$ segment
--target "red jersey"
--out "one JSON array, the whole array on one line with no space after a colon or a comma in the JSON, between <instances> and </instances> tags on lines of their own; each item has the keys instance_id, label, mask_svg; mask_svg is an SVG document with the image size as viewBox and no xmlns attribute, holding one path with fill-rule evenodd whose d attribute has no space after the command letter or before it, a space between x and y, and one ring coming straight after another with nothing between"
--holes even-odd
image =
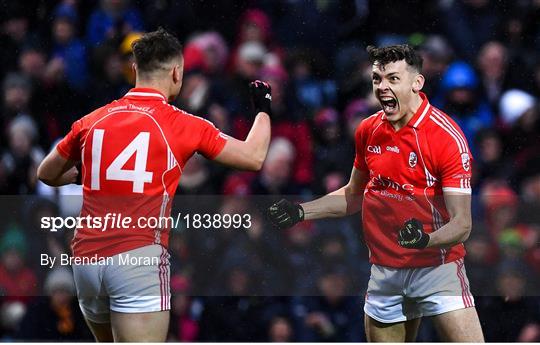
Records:
<instances>
[{"instance_id":1,"label":"red jersey","mask_svg":"<svg viewBox=\"0 0 540 345\"><path fill-rule=\"evenodd\" d=\"M471 194L471 155L463 133L450 117L438 109L430 105L425 95L420 92L423 102L409 123L396 132L382 111L378 112L360 123L355 133L356 154L354 166L358 169L369 173L369 180L364 192L362 216L365 240L370 252L370 262L384 266L402 268L435 266L462 258L466 254L462 243L448 249L428 248L421 250L403 248L397 244L398 231L409 218L416 218L422 222L427 233L437 230L450 220L443 198L443 191L457 192L467 194Z\"/></svg>"},{"instance_id":2,"label":"red jersey","mask_svg":"<svg viewBox=\"0 0 540 345\"><path fill-rule=\"evenodd\" d=\"M77 229L72 243L73 255L82 257L99 256L110 256L151 244L168 245L168 228L138 227L137 218L166 217L170 215L172 200L186 162L197 151L211 160L220 153L226 142L226 137L209 121L189 114L167 103L165 96L152 89L135 88L129 91L124 97L98 109L73 123L71 130L57 146L58 152L66 159L82 162L83 201L81 217L100 217L103 225L100 229L83 222L82 228ZM119 224L113 224L112 219L105 228L105 218L107 214L121 215L123 219L130 216L133 221L127 229Z\"/></svg>"}]
</instances>

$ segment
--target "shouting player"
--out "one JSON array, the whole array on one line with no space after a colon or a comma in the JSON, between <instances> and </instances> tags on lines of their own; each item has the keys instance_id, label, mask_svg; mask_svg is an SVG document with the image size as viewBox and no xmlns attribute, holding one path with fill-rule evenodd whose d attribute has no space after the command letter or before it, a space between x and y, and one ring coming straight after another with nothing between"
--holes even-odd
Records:
<instances>
[{"instance_id":1,"label":"shouting player","mask_svg":"<svg viewBox=\"0 0 540 345\"><path fill-rule=\"evenodd\" d=\"M469 148L461 130L450 117L430 104L425 94L421 92L424 82L421 72L422 60L415 50L406 44L380 48L367 47L372 64L372 84L374 94L381 104L382 110L361 122L355 133L356 156L348 184L334 192L310 202L298 204L283 200L271 206L269 212L271 219L283 229L303 220L345 216L362 210L363 228L372 266L364 307L367 341L384 341L399 342L415 340L421 317L430 315L443 341L478 342L484 340L463 264L465 252L463 244L471 230L471 158Z\"/></svg>"},{"instance_id":2,"label":"shouting player","mask_svg":"<svg viewBox=\"0 0 540 345\"><path fill-rule=\"evenodd\" d=\"M265 159L270 139L270 117L271 91L267 83L257 81L250 84L252 100L257 112L253 125L245 141L236 140L221 133L212 123L178 109L168 103L176 98L181 88L183 73L182 47L178 40L162 29L144 35L132 44L135 61L136 85L124 97L98 109L74 123L70 132L44 160L38 170L38 177L47 184L57 186L74 182L78 174L76 166L80 161L83 189L83 206L80 216L105 217L110 213L135 218L169 216L171 203L185 164L196 151L208 158L238 169L259 170ZM84 226L75 233L72 248L74 258L113 258L114 265L83 264L73 266L80 307L97 341L165 341L168 329L170 304L169 280L168 229L135 227L100 230ZM120 255L128 255L139 259L140 265L121 265Z\"/></svg>"}]
</instances>

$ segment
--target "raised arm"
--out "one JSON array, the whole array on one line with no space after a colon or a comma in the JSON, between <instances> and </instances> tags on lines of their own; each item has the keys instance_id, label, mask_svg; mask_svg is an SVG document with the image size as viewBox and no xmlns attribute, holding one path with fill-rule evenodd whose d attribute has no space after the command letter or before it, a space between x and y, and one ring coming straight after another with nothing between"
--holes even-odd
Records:
<instances>
[{"instance_id":1,"label":"raised arm","mask_svg":"<svg viewBox=\"0 0 540 345\"><path fill-rule=\"evenodd\" d=\"M353 167L350 179L346 185L335 191L315 200L301 204L295 204L287 200L283 199L269 208L269 215L272 222L281 228L288 228L303 220L310 220L324 218L330 218L341 217L359 212L362 206L362 202L363 192L369 177L367 172Z\"/></svg>"},{"instance_id":2,"label":"raised arm","mask_svg":"<svg viewBox=\"0 0 540 345\"><path fill-rule=\"evenodd\" d=\"M257 114L254 122L246 140L242 141L234 138L229 138L222 151L213 159L218 162L238 169L257 171L261 169L268 150L271 134L271 126L270 122L271 108L271 88L266 82L256 81L250 84L251 97Z\"/></svg>"}]
</instances>

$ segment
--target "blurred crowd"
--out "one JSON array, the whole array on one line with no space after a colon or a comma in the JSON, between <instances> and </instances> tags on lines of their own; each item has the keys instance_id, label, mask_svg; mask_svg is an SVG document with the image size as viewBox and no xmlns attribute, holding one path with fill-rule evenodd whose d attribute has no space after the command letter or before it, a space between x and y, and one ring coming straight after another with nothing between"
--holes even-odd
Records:
<instances>
[{"instance_id":1,"label":"blurred crowd","mask_svg":"<svg viewBox=\"0 0 540 345\"><path fill-rule=\"evenodd\" d=\"M448 0L427 1L355 0L332 1L260 0L243 1L119 0L0 0L0 190L2 205L0 209L0 339L92 340L78 307L70 270L40 268L39 253L54 255L69 251L70 231L41 232L38 219L45 215L76 215L80 204L80 187L70 186L53 189L36 180L36 169L45 154L69 131L72 122L90 111L124 95L133 85L131 43L143 33L161 26L176 34L184 44L184 83L175 105L193 114L207 118L226 133L244 139L254 117L249 101L248 82L257 78L270 82L273 92L273 139L261 173L238 173L195 156L185 168L178 193L177 211L191 206L198 212L253 213L253 226L247 231L199 231L173 230L170 247L172 267L171 288L173 293L170 341L363 341L363 296L369 276L368 253L363 244L359 217L301 224L282 233L268 226L259 210L280 195L292 195L299 200L325 194L347 183L354 156L353 132L360 121L380 108L371 93L371 67L365 51L366 45L413 44L424 57L425 90L432 104L444 110L462 127L474 155L473 232L466 244L468 275L487 341L540 341L540 329L540 237L540 1ZM423 322L418 340L438 340L428 319ZM227 195L226 199L192 198L193 195Z\"/></svg>"}]
</instances>

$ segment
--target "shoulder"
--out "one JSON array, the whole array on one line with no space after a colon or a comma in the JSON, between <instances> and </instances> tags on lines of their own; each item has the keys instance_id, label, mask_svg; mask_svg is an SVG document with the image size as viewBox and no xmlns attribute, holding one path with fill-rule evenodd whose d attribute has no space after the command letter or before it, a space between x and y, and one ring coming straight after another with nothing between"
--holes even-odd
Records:
<instances>
[{"instance_id":1,"label":"shoulder","mask_svg":"<svg viewBox=\"0 0 540 345\"><path fill-rule=\"evenodd\" d=\"M460 152L468 152L469 150L467 141L460 127L448 114L437 108L432 106L429 113L429 118L426 124L426 135L432 147L443 149L453 149L457 148Z\"/></svg>"},{"instance_id":2,"label":"shoulder","mask_svg":"<svg viewBox=\"0 0 540 345\"><path fill-rule=\"evenodd\" d=\"M362 135L365 135L365 133L369 133L370 129L373 130L379 126L382 121L384 114L382 110L364 119L359 123L355 131L355 137L357 138Z\"/></svg>"},{"instance_id":3,"label":"shoulder","mask_svg":"<svg viewBox=\"0 0 540 345\"><path fill-rule=\"evenodd\" d=\"M171 117L172 121L176 122L180 121L185 124L191 126L196 126L200 127L209 126L215 127L212 122L200 116L194 115L186 111L168 103L164 102L163 112L167 116Z\"/></svg>"},{"instance_id":4,"label":"shoulder","mask_svg":"<svg viewBox=\"0 0 540 345\"><path fill-rule=\"evenodd\" d=\"M468 149L467 141L463 132L457 123L447 114L441 110L432 106L429 113L429 118L427 122L426 129L427 129L426 134L430 139L434 139L432 143L444 142L444 145L453 144L457 145L460 149L460 151L466 152Z\"/></svg>"}]
</instances>

